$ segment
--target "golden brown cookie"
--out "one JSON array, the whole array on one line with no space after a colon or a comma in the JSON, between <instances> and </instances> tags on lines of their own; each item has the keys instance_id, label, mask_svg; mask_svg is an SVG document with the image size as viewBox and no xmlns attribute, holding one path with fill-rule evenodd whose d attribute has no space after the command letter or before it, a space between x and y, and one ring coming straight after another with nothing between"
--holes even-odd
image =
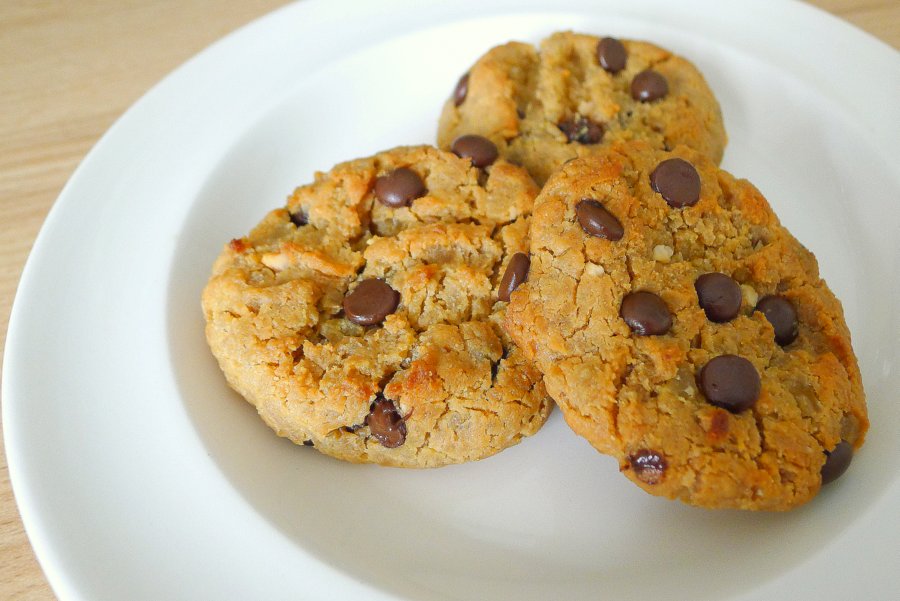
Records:
<instances>
[{"instance_id":1,"label":"golden brown cookie","mask_svg":"<svg viewBox=\"0 0 900 601\"><path fill-rule=\"evenodd\" d=\"M819 276L816 260L780 223L759 191L745 180L737 180L700 153L682 146L669 153L639 142L611 147L598 155L569 161L549 180L536 201L531 236L531 267L528 282L513 293L505 323L514 340L542 371L546 388L561 408L569 425L600 451L618 458L622 471L646 491L703 507L784 510L811 500L823 483L841 474L869 428L861 378L839 302Z\"/></svg>"},{"instance_id":2,"label":"golden brown cookie","mask_svg":"<svg viewBox=\"0 0 900 601\"><path fill-rule=\"evenodd\" d=\"M525 167L540 185L557 168L568 159L600 153L610 143L640 139L659 149L669 149L683 143L719 163L726 141L719 105L700 72L688 61L650 43L563 32L547 37L537 49L531 45L514 41L494 48L481 57L459 81L440 118L437 145L448 150L459 136L476 133L495 142L502 156Z\"/></svg>"},{"instance_id":3,"label":"golden brown cookie","mask_svg":"<svg viewBox=\"0 0 900 601\"><path fill-rule=\"evenodd\" d=\"M501 326L507 299L528 247L528 224L537 187L524 170L500 159L478 168L470 160L426 146L399 148L338 165L327 173L316 173L315 183L297 188L284 207L270 212L248 236L230 241L217 260L202 299L208 342L230 385L256 407L263 420L280 435L340 459L406 467L433 467L485 458L538 431L552 407L537 372L511 343Z\"/></svg>"}]
</instances>

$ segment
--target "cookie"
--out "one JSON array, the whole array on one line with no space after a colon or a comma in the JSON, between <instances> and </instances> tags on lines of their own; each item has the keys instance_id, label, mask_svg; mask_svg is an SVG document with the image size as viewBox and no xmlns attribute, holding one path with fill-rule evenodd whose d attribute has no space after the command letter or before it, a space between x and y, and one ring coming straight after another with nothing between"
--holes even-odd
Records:
<instances>
[{"instance_id":1,"label":"cookie","mask_svg":"<svg viewBox=\"0 0 900 601\"><path fill-rule=\"evenodd\" d=\"M650 43L563 32L551 35L540 44L540 50L529 44L512 42L491 49L459 80L440 117L438 145L450 150L457 138L470 133L489 138L507 159L526 168L540 185L566 160L601 153L609 143L639 139L664 150L683 143L719 163L727 140L718 103L700 72L690 62Z\"/></svg>"},{"instance_id":2,"label":"cookie","mask_svg":"<svg viewBox=\"0 0 900 601\"><path fill-rule=\"evenodd\" d=\"M635 141L566 163L546 184L534 205L529 280L512 294L505 324L516 343L542 371L546 388L562 410L568 424L598 450L618 459L622 472L647 492L704 507L786 511L816 496L822 484L839 475L863 441L868 425L863 387L840 304L820 276L815 258L783 227L760 192L747 181L735 179L702 154L682 146L668 152Z\"/></svg>"},{"instance_id":3,"label":"cookie","mask_svg":"<svg viewBox=\"0 0 900 601\"><path fill-rule=\"evenodd\" d=\"M341 164L315 177L314 183L297 188L284 207L273 210L247 235L225 245L202 296L207 340L229 384L256 407L261 417L277 434L343 460L406 467L433 467L485 458L538 431L552 407L538 374L503 332L502 321L511 289L523 280L521 260L527 255L529 220L537 187L524 170L498 158L477 168L472 160L424 146L399 148Z\"/></svg>"}]
</instances>

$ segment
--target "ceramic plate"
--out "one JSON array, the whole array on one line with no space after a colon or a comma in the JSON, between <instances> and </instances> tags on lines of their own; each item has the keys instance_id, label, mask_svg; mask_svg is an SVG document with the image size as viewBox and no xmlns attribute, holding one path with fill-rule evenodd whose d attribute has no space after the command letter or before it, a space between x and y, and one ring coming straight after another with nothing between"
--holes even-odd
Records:
<instances>
[{"instance_id":1,"label":"ceramic plate","mask_svg":"<svg viewBox=\"0 0 900 601\"><path fill-rule=\"evenodd\" d=\"M667 598L735 600L889 598L899 587L900 424L897 299L900 295L900 170L898 166L900 59L896 51L807 5L771 0L750 3L575 0L457 0L427 3L391 0L376 2L302 2L273 13L207 49L156 86L108 132L80 166L49 215L25 269L11 319L4 365L3 415L11 479L28 533L52 587L63 601L190 599L642 600ZM275 437L227 386L205 344L199 294L222 243L245 232L294 188L335 163L397 145L433 141L440 107L470 63L491 46L512 39L535 41L560 28L651 40L695 61L721 102L730 139L723 167L756 183L792 232L819 257L822 273L844 304L867 390L873 429L849 472L811 503L785 515L702 510L648 496L617 473L617 465L568 432L558 412L534 438L485 461L428 472L344 464Z\"/></svg>"}]
</instances>

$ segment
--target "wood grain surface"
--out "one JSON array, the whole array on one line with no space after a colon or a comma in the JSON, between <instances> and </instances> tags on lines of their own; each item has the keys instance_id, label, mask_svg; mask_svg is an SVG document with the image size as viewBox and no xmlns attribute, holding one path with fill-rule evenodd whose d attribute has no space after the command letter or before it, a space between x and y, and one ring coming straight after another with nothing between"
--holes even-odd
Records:
<instances>
[{"instance_id":1,"label":"wood grain surface","mask_svg":"<svg viewBox=\"0 0 900 601\"><path fill-rule=\"evenodd\" d=\"M0 349L4 346L11 304L23 265L42 222L61 189L81 159L118 116L166 74L212 42L249 21L287 3L283 0L6 0L0 4L0 155ZM5 455L0 454L0 600L55 600L24 533L10 487ZM815 0L811 2L900 49L900 0Z\"/></svg>"}]
</instances>

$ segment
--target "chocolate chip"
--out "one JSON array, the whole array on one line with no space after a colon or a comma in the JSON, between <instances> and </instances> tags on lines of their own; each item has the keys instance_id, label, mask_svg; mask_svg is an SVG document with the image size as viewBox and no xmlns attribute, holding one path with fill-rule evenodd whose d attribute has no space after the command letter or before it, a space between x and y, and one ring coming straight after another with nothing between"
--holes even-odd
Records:
<instances>
[{"instance_id":1,"label":"chocolate chip","mask_svg":"<svg viewBox=\"0 0 900 601\"><path fill-rule=\"evenodd\" d=\"M651 102L667 95L669 90L667 81L664 76L655 71L648 69L636 75L632 81L631 86L631 94L633 99L642 102Z\"/></svg>"},{"instance_id":2,"label":"chocolate chip","mask_svg":"<svg viewBox=\"0 0 900 601\"><path fill-rule=\"evenodd\" d=\"M620 314L631 330L640 336L658 335L667 333L672 325L672 319L670 311L664 301L657 295L647 291L637 291L624 296L620 309Z\"/></svg>"},{"instance_id":3,"label":"chocolate chip","mask_svg":"<svg viewBox=\"0 0 900 601\"><path fill-rule=\"evenodd\" d=\"M396 448L404 444L407 433L407 429L404 419L397 410L393 402L380 396L371 406L370 411L364 423L368 425L372 436L386 448Z\"/></svg>"},{"instance_id":4,"label":"chocolate chip","mask_svg":"<svg viewBox=\"0 0 900 601\"><path fill-rule=\"evenodd\" d=\"M660 162L650 176L650 183L653 190L659 193L668 204L674 208L681 208L694 205L698 202L700 195L701 181L698 173L691 163L679 158L674 158Z\"/></svg>"},{"instance_id":5,"label":"chocolate chip","mask_svg":"<svg viewBox=\"0 0 900 601\"><path fill-rule=\"evenodd\" d=\"M604 132L603 127L586 117L580 116L561 122L558 127L566 136L569 142L577 142L581 144L588 145L599 143L602 139Z\"/></svg>"},{"instance_id":6,"label":"chocolate chip","mask_svg":"<svg viewBox=\"0 0 900 601\"><path fill-rule=\"evenodd\" d=\"M626 51L623 45L619 40L609 37L604 37L598 44L596 52L599 64L606 71L612 73L616 73L620 71L625 67L627 55Z\"/></svg>"},{"instance_id":7,"label":"chocolate chip","mask_svg":"<svg viewBox=\"0 0 900 601\"><path fill-rule=\"evenodd\" d=\"M425 195L427 190L422 180L416 172L406 167L401 167L384 176L378 177L375 182L374 191L376 196L381 203L392 208L407 206L415 199Z\"/></svg>"},{"instance_id":8,"label":"chocolate chip","mask_svg":"<svg viewBox=\"0 0 900 601\"><path fill-rule=\"evenodd\" d=\"M613 241L618 241L623 237L624 231L623 227L619 220L603 207L597 200L584 198L576 206L576 216L583 230L590 235L607 239Z\"/></svg>"},{"instance_id":9,"label":"chocolate chip","mask_svg":"<svg viewBox=\"0 0 900 601\"><path fill-rule=\"evenodd\" d=\"M455 139L451 145L451 151L458 156L462 158L469 158L474 166L481 168L488 166L494 163L499 155L498 151L493 142L481 136L475 135L464 135Z\"/></svg>"},{"instance_id":10,"label":"chocolate chip","mask_svg":"<svg viewBox=\"0 0 900 601\"><path fill-rule=\"evenodd\" d=\"M728 322L736 317L741 309L742 295L740 287L735 280L725 274L714 272L701 275L695 282L695 289L699 300L699 304L704 310L709 320L718 323Z\"/></svg>"},{"instance_id":11,"label":"chocolate chip","mask_svg":"<svg viewBox=\"0 0 900 601\"><path fill-rule=\"evenodd\" d=\"M296 212L289 213L291 222L298 227L305 226L308 222L308 217L301 209Z\"/></svg>"},{"instance_id":12,"label":"chocolate chip","mask_svg":"<svg viewBox=\"0 0 900 601\"><path fill-rule=\"evenodd\" d=\"M821 477L823 486L833 481L842 475L848 469L853 457L853 447L848 441L842 441L830 452L826 452L826 460L821 470Z\"/></svg>"},{"instance_id":13,"label":"chocolate chip","mask_svg":"<svg viewBox=\"0 0 900 601\"><path fill-rule=\"evenodd\" d=\"M748 409L754 405L758 399L761 389L761 383L759 375L754 366L749 360L735 355L726 354L716 357L708 362L701 370L699 376L699 387L710 404L720 407L735 414Z\"/></svg>"},{"instance_id":14,"label":"chocolate chip","mask_svg":"<svg viewBox=\"0 0 900 601\"><path fill-rule=\"evenodd\" d=\"M468 90L469 73L465 73L458 81L453 93L454 106L460 106L466 98Z\"/></svg>"},{"instance_id":15,"label":"chocolate chip","mask_svg":"<svg viewBox=\"0 0 900 601\"><path fill-rule=\"evenodd\" d=\"M311 447L314 446L314 441L310 439L302 441L303 446Z\"/></svg>"},{"instance_id":16,"label":"chocolate chip","mask_svg":"<svg viewBox=\"0 0 900 601\"><path fill-rule=\"evenodd\" d=\"M382 322L386 316L394 312L399 304L400 294L382 280L373 278L361 281L354 290L345 296L343 302L343 309L348 319L360 325L374 325Z\"/></svg>"},{"instance_id":17,"label":"chocolate chip","mask_svg":"<svg viewBox=\"0 0 900 601\"><path fill-rule=\"evenodd\" d=\"M521 284L526 280L530 265L530 259L528 255L524 253L518 252L511 257L504 274L500 281L498 295L498 300L505 302L509 302L511 293Z\"/></svg>"},{"instance_id":18,"label":"chocolate chip","mask_svg":"<svg viewBox=\"0 0 900 601\"><path fill-rule=\"evenodd\" d=\"M654 450L646 449L633 454L629 456L628 460L638 479L647 484L657 484L663 479L667 467L667 463L663 455Z\"/></svg>"},{"instance_id":19,"label":"chocolate chip","mask_svg":"<svg viewBox=\"0 0 900 601\"><path fill-rule=\"evenodd\" d=\"M792 303L783 296L773 295L768 295L759 300L755 309L763 314L773 327L775 334L775 341L781 346L786 346L795 340L798 334L798 319L796 311Z\"/></svg>"}]
</instances>

